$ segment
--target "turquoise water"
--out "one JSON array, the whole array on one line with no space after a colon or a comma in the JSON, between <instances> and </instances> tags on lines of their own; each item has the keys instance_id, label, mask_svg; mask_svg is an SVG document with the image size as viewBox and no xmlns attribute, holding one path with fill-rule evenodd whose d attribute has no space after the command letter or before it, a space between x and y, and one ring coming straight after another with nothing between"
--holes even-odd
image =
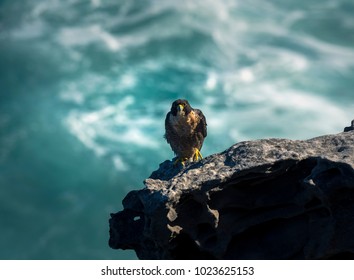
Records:
<instances>
[{"instance_id":1,"label":"turquoise water","mask_svg":"<svg viewBox=\"0 0 354 280\"><path fill-rule=\"evenodd\" d=\"M0 6L0 259L113 259L136 258L133 252L115 251L108 247L108 223L109 213L121 210L121 200L130 190L143 187L142 181L163 161L174 156L162 137L164 133L164 119L172 101L178 98L187 98L194 107L202 109L208 121L208 134L202 152L204 156L221 151L238 141L271 137L302 139L342 131L354 117L354 2L350 0L305 1L219 0L173 1L141 0L111 1L51 0L25 1L2 0Z\"/></svg>"}]
</instances>

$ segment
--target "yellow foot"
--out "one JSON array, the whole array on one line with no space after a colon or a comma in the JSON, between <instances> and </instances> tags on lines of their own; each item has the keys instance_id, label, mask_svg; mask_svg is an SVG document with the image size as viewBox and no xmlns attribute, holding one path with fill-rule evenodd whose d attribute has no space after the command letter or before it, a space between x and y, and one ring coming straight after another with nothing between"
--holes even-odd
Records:
<instances>
[{"instance_id":1,"label":"yellow foot","mask_svg":"<svg viewBox=\"0 0 354 280\"><path fill-rule=\"evenodd\" d=\"M199 148L198 150L196 147L195 152L193 156L193 160L196 161L200 160L198 159L203 159L203 157L199 150Z\"/></svg>"},{"instance_id":2,"label":"yellow foot","mask_svg":"<svg viewBox=\"0 0 354 280\"><path fill-rule=\"evenodd\" d=\"M181 163L182 165L183 166L184 166L186 161L187 161L187 158L178 158L174 161L173 165L175 166L179 164L177 163Z\"/></svg>"}]
</instances>

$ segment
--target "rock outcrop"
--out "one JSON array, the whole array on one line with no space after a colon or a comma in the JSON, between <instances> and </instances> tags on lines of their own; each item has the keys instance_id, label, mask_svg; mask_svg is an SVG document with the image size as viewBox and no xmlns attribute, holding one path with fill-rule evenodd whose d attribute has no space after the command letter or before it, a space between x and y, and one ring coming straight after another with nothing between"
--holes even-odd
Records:
<instances>
[{"instance_id":1,"label":"rock outcrop","mask_svg":"<svg viewBox=\"0 0 354 280\"><path fill-rule=\"evenodd\" d=\"M352 120L351 125L349 127L345 127L344 130L344 132L348 132L354 130L354 120Z\"/></svg>"},{"instance_id":2,"label":"rock outcrop","mask_svg":"<svg viewBox=\"0 0 354 280\"><path fill-rule=\"evenodd\" d=\"M124 210L115 214L111 214L109 247L116 249L134 249L139 259L354 259L354 130L334 135L327 135L304 141L295 141L283 139L270 139L242 142L234 145L222 153L211 155L198 162L187 164L184 168L173 166L172 161L165 161L145 182L145 188L130 192L123 200Z\"/></svg>"}]
</instances>

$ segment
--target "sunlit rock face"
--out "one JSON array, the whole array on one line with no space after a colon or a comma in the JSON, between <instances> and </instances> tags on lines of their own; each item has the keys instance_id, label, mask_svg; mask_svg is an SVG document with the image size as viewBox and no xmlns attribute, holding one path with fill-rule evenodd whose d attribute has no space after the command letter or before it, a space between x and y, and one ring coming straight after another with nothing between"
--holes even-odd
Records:
<instances>
[{"instance_id":1,"label":"sunlit rock face","mask_svg":"<svg viewBox=\"0 0 354 280\"><path fill-rule=\"evenodd\" d=\"M139 259L354 259L354 130L334 135L327 135L303 141L295 141L284 139L267 139L237 143L221 153L209 156L201 161L177 167L170 161L165 161L145 182L145 188L130 192L123 201L124 210L112 215L110 222L110 236L109 245L115 249L134 249Z\"/></svg>"}]
</instances>

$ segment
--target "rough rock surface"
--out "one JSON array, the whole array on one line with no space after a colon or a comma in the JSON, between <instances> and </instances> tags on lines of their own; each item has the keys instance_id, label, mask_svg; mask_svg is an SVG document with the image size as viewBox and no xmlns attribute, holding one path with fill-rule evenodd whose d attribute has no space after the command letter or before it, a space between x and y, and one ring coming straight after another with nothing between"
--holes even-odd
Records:
<instances>
[{"instance_id":1,"label":"rough rock surface","mask_svg":"<svg viewBox=\"0 0 354 280\"><path fill-rule=\"evenodd\" d=\"M144 182L146 187L129 193L123 201L124 210L115 214L111 214L109 246L115 249L134 249L139 259L354 259L354 130L334 135L327 135L304 141L295 141L283 139L271 139L242 142L234 145L222 153L211 155L196 163L191 163L183 168L174 167L171 161L166 161Z\"/></svg>"}]
</instances>

